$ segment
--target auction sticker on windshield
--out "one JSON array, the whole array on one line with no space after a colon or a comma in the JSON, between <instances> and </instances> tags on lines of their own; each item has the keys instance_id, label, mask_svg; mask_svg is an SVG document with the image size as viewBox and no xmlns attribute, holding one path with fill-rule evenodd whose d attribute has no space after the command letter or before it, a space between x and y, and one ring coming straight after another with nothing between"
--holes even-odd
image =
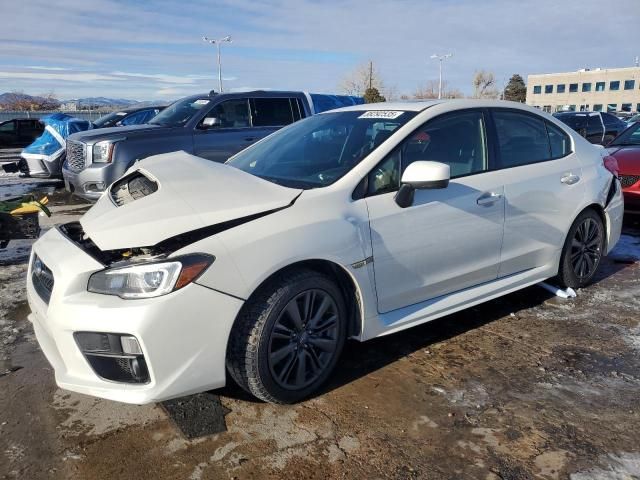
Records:
<instances>
[{"instance_id":1,"label":"auction sticker on windshield","mask_svg":"<svg viewBox=\"0 0 640 480\"><path fill-rule=\"evenodd\" d=\"M368 111L358 117L358 118L363 119L372 119L370 118L379 119L396 119L404 113L403 111L390 111L385 110L381 111Z\"/></svg>"},{"instance_id":2,"label":"auction sticker on windshield","mask_svg":"<svg viewBox=\"0 0 640 480\"><path fill-rule=\"evenodd\" d=\"M205 105L209 103L209 100L205 99L199 99L194 102L195 105Z\"/></svg>"}]
</instances>

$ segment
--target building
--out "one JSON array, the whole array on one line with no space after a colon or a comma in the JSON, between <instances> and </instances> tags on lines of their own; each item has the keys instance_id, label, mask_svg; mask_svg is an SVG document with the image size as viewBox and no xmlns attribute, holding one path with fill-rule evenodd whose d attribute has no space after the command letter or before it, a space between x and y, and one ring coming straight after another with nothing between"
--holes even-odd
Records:
<instances>
[{"instance_id":1,"label":"building","mask_svg":"<svg viewBox=\"0 0 640 480\"><path fill-rule=\"evenodd\" d=\"M76 102L66 102L61 104L61 110L64 111L76 111L78 110Z\"/></svg>"},{"instance_id":2,"label":"building","mask_svg":"<svg viewBox=\"0 0 640 480\"><path fill-rule=\"evenodd\" d=\"M640 112L640 67L605 69L583 69L576 72L548 74L536 74L528 76L526 103L549 112L553 112L565 110L588 111L627 112Z\"/></svg>"}]
</instances>

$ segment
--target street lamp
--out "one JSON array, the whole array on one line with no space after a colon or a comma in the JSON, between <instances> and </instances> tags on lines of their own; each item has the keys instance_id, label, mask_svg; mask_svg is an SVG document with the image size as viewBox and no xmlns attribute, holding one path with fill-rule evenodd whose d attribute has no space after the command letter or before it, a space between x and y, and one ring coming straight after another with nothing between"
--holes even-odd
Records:
<instances>
[{"instance_id":1,"label":"street lamp","mask_svg":"<svg viewBox=\"0 0 640 480\"><path fill-rule=\"evenodd\" d=\"M447 59L451 57L452 57L452 53L450 53L443 55L434 54L429 58L433 59L437 59L439 62L439 82L438 99L442 99L442 64L443 60Z\"/></svg>"},{"instance_id":2,"label":"street lamp","mask_svg":"<svg viewBox=\"0 0 640 480\"><path fill-rule=\"evenodd\" d=\"M223 38L219 39L210 39L205 36L202 37L203 41L207 42L213 45L215 44L217 48L218 75L219 83L219 90L221 94L223 91L222 81L221 62L221 54L220 49L221 43L226 42L231 43L231 36L229 35Z\"/></svg>"}]
</instances>

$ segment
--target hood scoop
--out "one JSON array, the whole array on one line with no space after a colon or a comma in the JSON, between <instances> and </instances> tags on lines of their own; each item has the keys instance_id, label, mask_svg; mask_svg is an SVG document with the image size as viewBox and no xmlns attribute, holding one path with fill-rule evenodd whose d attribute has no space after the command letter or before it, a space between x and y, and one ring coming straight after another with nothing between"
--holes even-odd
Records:
<instances>
[{"instance_id":1,"label":"hood scoop","mask_svg":"<svg viewBox=\"0 0 640 480\"><path fill-rule=\"evenodd\" d=\"M110 189L110 195L114 203L118 206L122 206L144 197L150 195L158 190L158 185L156 181L146 176L141 171L137 171L123 177L112 185Z\"/></svg>"}]
</instances>

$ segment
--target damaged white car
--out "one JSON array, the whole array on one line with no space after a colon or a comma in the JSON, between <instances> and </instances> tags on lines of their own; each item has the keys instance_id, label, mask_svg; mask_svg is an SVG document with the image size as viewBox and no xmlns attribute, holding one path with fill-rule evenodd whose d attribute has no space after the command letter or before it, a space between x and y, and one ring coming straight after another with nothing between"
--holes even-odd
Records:
<instances>
[{"instance_id":1,"label":"damaged white car","mask_svg":"<svg viewBox=\"0 0 640 480\"><path fill-rule=\"evenodd\" d=\"M49 230L33 247L28 276L28 296L36 335L61 388L138 405L225 386L228 374L247 391L268 402L294 403L316 392L334 369L347 337L361 341L402 330L554 277L559 286L582 287L592 279L600 262L619 240L624 206L614 160L554 118L524 105L506 102L459 100L363 105L315 115L284 128L220 164L178 152L147 158L114 183L80 221Z\"/></svg>"}]
</instances>

